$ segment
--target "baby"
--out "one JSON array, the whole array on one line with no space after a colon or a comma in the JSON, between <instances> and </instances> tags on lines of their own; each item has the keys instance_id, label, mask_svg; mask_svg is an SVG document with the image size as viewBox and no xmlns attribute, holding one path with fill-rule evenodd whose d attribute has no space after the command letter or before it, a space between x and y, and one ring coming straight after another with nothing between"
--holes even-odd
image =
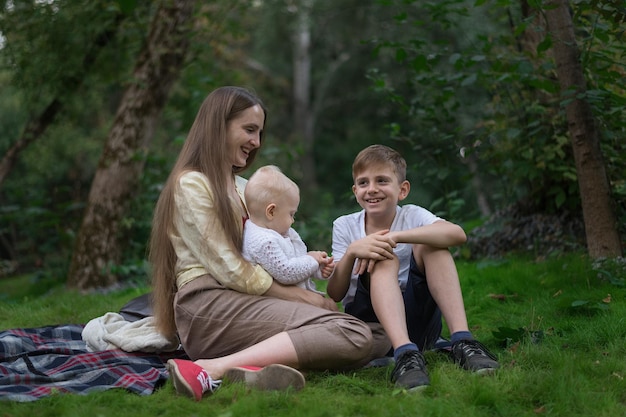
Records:
<instances>
[{"instance_id":1,"label":"baby","mask_svg":"<svg viewBox=\"0 0 626 417\"><path fill-rule=\"evenodd\" d=\"M259 168L251 177L246 186L244 194L250 218L245 222L244 229L242 255L251 263L261 265L277 282L287 285L294 285L320 293L311 278L328 279L334 270L333 258L322 251L309 251L297 232L291 227L300 202L299 188L295 183L281 172L276 166L270 165Z\"/></svg>"}]
</instances>

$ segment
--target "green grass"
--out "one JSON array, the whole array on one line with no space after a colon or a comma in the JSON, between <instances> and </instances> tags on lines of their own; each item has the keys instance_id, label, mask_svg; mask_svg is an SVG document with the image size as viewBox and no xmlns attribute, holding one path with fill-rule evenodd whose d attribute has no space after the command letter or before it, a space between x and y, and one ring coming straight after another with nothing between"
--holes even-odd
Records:
<instances>
[{"instance_id":1,"label":"green grass","mask_svg":"<svg viewBox=\"0 0 626 417\"><path fill-rule=\"evenodd\" d=\"M226 417L249 416L485 416L626 416L626 289L624 285L624 266L606 267L600 278L586 257L575 254L539 261L519 258L473 263L460 263L459 268L470 325L475 335L499 356L503 368L491 377L481 377L461 370L443 356L427 352L432 385L422 394L408 394L393 387L388 381L391 368L366 369L344 374L321 372L308 373L306 389L296 393L250 391L240 384L225 385L212 396L198 403L176 396L170 383L151 396L141 397L118 389L84 396L63 394L28 403L0 402L0 417L19 416L207 416ZM0 328L27 327L64 323L84 323L109 311L117 311L125 302L148 289L129 289L107 294L82 295L55 288L43 295L29 296L21 290L10 295L0 279L0 293L4 294L0 309Z\"/></svg>"}]
</instances>

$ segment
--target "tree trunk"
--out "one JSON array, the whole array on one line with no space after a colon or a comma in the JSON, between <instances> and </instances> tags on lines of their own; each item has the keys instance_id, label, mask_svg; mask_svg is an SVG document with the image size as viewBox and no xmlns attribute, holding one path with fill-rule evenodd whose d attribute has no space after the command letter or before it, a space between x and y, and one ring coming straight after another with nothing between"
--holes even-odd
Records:
<instances>
[{"instance_id":1,"label":"tree trunk","mask_svg":"<svg viewBox=\"0 0 626 417\"><path fill-rule=\"evenodd\" d=\"M545 15L553 42L553 49L559 83L563 98L569 103L565 106L571 143L572 145L581 197L588 251L592 258L621 256L622 251L609 183L599 143L599 136L590 105L585 99L586 85L575 37L572 18L569 11L569 2L565 0L556 0L547 3Z\"/></svg>"},{"instance_id":2,"label":"tree trunk","mask_svg":"<svg viewBox=\"0 0 626 417\"><path fill-rule=\"evenodd\" d=\"M310 53L311 35L311 8L314 0L301 0L297 11L296 26L294 37L294 60L293 79L294 119L294 131L296 138L303 146L303 152L301 156L302 176L302 184L306 187L303 191L310 193L314 192L317 187L316 173L313 150L314 140L314 116L311 101L311 57Z\"/></svg>"},{"instance_id":3,"label":"tree trunk","mask_svg":"<svg viewBox=\"0 0 626 417\"><path fill-rule=\"evenodd\" d=\"M13 143L0 161L0 186L8 175L16 162L19 154L33 142L39 138L52 123L54 119L62 107L62 103L55 97L40 115L29 120L20 137L14 144Z\"/></svg>"},{"instance_id":4,"label":"tree trunk","mask_svg":"<svg viewBox=\"0 0 626 417\"><path fill-rule=\"evenodd\" d=\"M146 148L152 138L154 130L173 84L178 78L187 52L189 35L192 24L194 0L164 0L160 5L152 21L150 33L135 65L133 82L127 87L120 103L92 184L87 206L76 242L67 282L68 287L82 290L109 286L117 282L117 278L111 270L111 266L118 265L124 244L121 240L119 226L126 212L129 200L133 198L144 165Z\"/></svg>"}]
</instances>

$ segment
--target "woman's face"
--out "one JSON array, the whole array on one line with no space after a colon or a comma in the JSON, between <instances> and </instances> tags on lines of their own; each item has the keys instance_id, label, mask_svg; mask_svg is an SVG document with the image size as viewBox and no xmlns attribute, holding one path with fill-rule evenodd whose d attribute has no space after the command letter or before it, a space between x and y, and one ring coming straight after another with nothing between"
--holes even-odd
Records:
<instances>
[{"instance_id":1,"label":"woman's face","mask_svg":"<svg viewBox=\"0 0 626 417\"><path fill-rule=\"evenodd\" d=\"M229 149L229 156L232 167L244 168L251 151L259 147L261 135L264 127L264 112L260 105L256 105L245 110L237 117L228 122L227 129L227 141Z\"/></svg>"}]
</instances>

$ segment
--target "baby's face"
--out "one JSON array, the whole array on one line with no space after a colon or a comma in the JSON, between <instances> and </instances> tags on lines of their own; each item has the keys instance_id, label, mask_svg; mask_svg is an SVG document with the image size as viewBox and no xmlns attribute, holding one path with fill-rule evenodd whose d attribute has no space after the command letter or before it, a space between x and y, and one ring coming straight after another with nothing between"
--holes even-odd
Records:
<instances>
[{"instance_id":1,"label":"baby's face","mask_svg":"<svg viewBox=\"0 0 626 417\"><path fill-rule=\"evenodd\" d=\"M282 194L276 201L276 208L274 212L274 215L270 223L271 228L285 237L289 229L294 222L296 212L297 212L300 200L299 192L295 190Z\"/></svg>"}]
</instances>

